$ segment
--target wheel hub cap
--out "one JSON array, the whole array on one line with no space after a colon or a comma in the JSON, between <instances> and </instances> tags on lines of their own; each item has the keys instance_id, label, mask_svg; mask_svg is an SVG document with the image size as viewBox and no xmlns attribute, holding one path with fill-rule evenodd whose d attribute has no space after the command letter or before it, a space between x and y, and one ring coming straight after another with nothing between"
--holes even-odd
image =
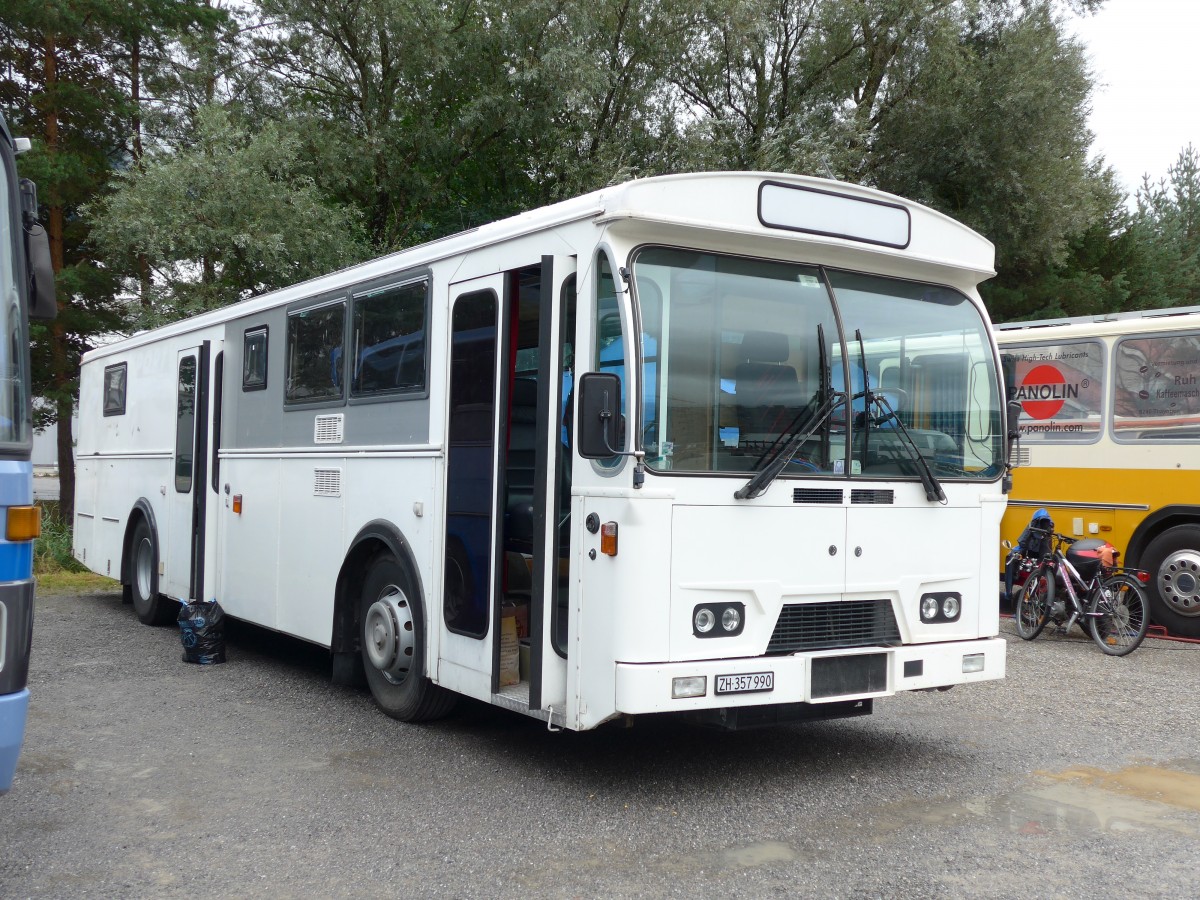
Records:
<instances>
[{"instance_id":1,"label":"wheel hub cap","mask_svg":"<svg viewBox=\"0 0 1200 900\"><path fill-rule=\"evenodd\" d=\"M135 575L139 592L141 597L149 597L153 574L153 549L149 540L144 538L138 545L135 557Z\"/></svg>"},{"instance_id":2,"label":"wheel hub cap","mask_svg":"<svg viewBox=\"0 0 1200 900\"><path fill-rule=\"evenodd\" d=\"M364 643L368 657L372 665L393 680L400 681L407 673L412 661L414 646L413 622L410 607L402 591L392 586L368 608L364 621Z\"/></svg>"},{"instance_id":3,"label":"wheel hub cap","mask_svg":"<svg viewBox=\"0 0 1200 900\"><path fill-rule=\"evenodd\" d=\"M1200 553L1194 550L1186 549L1177 552L1168 557L1160 566L1157 578L1157 584L1160 594L1171 609L1178 614L1191 617L1200 616Z\"/></svg>"}]
</instances>

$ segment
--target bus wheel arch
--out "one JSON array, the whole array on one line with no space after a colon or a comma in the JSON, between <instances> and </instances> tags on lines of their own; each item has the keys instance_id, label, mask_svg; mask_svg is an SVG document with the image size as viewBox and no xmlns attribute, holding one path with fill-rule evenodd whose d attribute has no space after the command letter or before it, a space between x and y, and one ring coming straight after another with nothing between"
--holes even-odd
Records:
<instances>
[{"instance_id":1,"label":"bus wheel arch","mask_svg":"<svg viewBox=\"0 0 1200 900\"><path fill-rule=\"evenodd\" d=\"M1200 637L1200 524L1191 521L1184 524L1175 524L1162 530L1149 540L1139 558L1139 566L1150 574L1150 597L1153 620L1173 633L1187 637Z\"/></svg>"},{"instance_id":2,"label":"bus wheel arch","mask_svg":"<svg viewBox=\"0 0 1200 900\"><path fill-rule=\"evenodd\" d=\"M428 612L418 570L407 543L398 530L386 523L373 523L357 535L339 577L334 629L335 676L342 658L342 674L354 659L381 711L393 718L411 722L435 719L451 712L457 696L432 683L426 672L428 641Z\"/></svg>"},{"instance_id":3,"label":"bus wheel arch","mask_svg":"<svg viewBox=\"0 0 1200 900\"><path fill-rule=\"evenodd\" d=\"M121 568L123 598L133 605L135 614L143 624L155 626L170 624L177 618L177 606L158 592L158 565L160 557L158 533L152 509L143 498L136 503L127 525Z\"/></svg>"}]
</instances>

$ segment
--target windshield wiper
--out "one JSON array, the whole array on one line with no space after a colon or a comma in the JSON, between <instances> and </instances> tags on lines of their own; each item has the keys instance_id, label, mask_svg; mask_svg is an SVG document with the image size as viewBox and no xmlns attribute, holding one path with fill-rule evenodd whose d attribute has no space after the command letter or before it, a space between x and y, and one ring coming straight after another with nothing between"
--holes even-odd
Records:
<instances>
[{"instance_id":1,"label":"windshield wiper","mask_svg":"<svg viewBox=\"0 0 1200 900\"><path fill-rule=\"evenodd\" d=\"M927 500L944 503L948 500L941 486L905 425L884 395L875 393L868 388L861 394L866 398L868 411L873 404L884 412L874 423L877 427L890 421L894 421L903 439L900 443L908 450L910 456L917 464L918 474L926 493ZM864 424L869 432L870 421Z\"/></svg>"},{"instance_id":2,"label":"windshield wiper","mask_svg":"<svg viewBox=\"0 0 1200 900\"><path fill-rule=\"evenodd\" d=\"M807 429L796 432L770 461L752 477L734 494L735 500L753 499L760 496L790 462L799 449L822 426L836 408L845 401L845 393L833 392L828 395L825 401L814 414Z\"/></svg>"},{"instance_id":3,"label":"windshield wiper","mask_svg":"<svg viewBox=\"0 0 1200 900\"><path fill-rule=\"evenodd\" d=\"M868 443L871 429L870 412L872 405L878 406L885 414L873 423L878 426L894 420L903 438L902 443L917 464L918 474L926 493L927 500L945 503L947 499L941 487L904 423L882 393L876 393L871 389L869 371L866 363L864 345L861 329L856 329L855 335L858 345L861 373L862 371L864 391L854 395L852 399L865 398L863 452L866 457L868 450Z\"/></svg>"}]
</instances>

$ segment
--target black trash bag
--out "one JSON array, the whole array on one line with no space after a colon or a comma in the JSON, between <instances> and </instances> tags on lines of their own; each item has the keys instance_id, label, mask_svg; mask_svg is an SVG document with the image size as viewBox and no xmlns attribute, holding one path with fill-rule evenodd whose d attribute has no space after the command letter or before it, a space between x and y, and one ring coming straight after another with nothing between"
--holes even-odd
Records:
<instances>
[{"instance_id":1,"label":"black trash bag","mask_svg":"<svg viewBox=\"0 0 1200 900\"><path fill-rule=\"evenodd\" d=\"M182 605L178 618L183 648L183 661L203 665L224 663L226 661L223 624L224 614L216 600L208 601L194 600Z\"/></svg>"}]
</instances>

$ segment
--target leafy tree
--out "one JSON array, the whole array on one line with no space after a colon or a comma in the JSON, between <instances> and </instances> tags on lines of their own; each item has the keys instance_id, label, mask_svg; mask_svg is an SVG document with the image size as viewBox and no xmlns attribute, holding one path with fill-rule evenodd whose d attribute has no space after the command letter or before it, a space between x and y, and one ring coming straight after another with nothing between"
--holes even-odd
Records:
<instances>
[{"instance_id":1,"label":"leafy tree","mask_svg":"<svg viewBox=\"0 0 1200 900\"><path fill-rule=\"evenodd\" d=\"M95 240L111 260L143 256L153 271L151 302L137 314L136 324L146 328L341 268L366 257L366 242L356 212L325 203L309 177L298 173L299 139L279 123L267 122L253 133L219 106L200 108L193 148L146 158L143 165L118 175L116 191L92 211Z\"/></svg>"},{"instance_id":2,"label":"leafy tree","mask_svg":"<svg viewBox=\"0 0 1200 900\"><path fill-rule=\"evenodd\" d=\"M1169 168L1167 177L1153 183L1147 175L1137 193L1137 209L1129 230L1129 236L1135 248L1129 268L1131 299L1134 308L1147 309L1200 304L1200 150L1189 144Z\"/></svg>"},{"instance_id":3,"label":"leafy tree","mask_svg":"<svg viewBox=\"0 0 1200 900\"><path fill-rule=\"evenodd\" d=\"M63 519L73 521L74 470L70 421L77 392L78 360L93 335L120 325L120 309L113 301L115 283L110 272L100 265L88 245L89 225L78 213L81 205L104 188L123 143L122 123L128 112L126 99L109 78L105 58L105 25L110 23L107 4L66 0L11 0L0 20L0 100L12 129L34 139L34 150L20 158L21 173L37 182L56 277L59 311L56 321L33 329L32 372L35 395L46 398L38 425L58 421L58 456Z\"/></svg>"}]
</instances>

